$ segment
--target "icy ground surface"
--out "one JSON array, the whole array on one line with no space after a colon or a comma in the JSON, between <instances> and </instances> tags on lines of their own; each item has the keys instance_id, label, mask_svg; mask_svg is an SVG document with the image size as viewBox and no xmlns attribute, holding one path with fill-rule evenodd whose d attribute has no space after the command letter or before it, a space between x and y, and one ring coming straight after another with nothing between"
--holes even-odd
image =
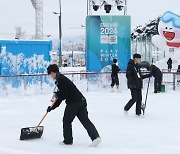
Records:
<instances>
[{"instance_id":1,"label":"icy ground surface","mask_svg":"<svg viewBox=\"0 0 180 154\"><path fill-rule=\"evenodd\" d=\"M91 120L97 128L102 138L102 143L96 148L92 148L88 147L91 141L83 127L77 119L73 122L73 128L74 144L70 146L59 145L58 143L63 140L62 129L62 119L65 106L64 101L59 108L49 113L43 122L44 130L43 136L39 139L23 141L19 141L20 129L24 127L36 126L45 113L47 107L50 103L51 91L49 95L39 95L27 96L23 95L17 96L12 95L0 97L0 154L80 154L180 154L180 99L179 90L175 91L170 90L164 93L154 94L151 88L148 98L146 113L144 117L135 117L135 107L131 108L127 116L124 115L123 108L124 106L130 98L130 94L129 90L125 90L120 93L115 92L111 92L108 90L92 92L83 92L83 93L87 99L88 105L89 116ZM145 95L145 89L142 94Z\"/></svg>"}]
</instances>

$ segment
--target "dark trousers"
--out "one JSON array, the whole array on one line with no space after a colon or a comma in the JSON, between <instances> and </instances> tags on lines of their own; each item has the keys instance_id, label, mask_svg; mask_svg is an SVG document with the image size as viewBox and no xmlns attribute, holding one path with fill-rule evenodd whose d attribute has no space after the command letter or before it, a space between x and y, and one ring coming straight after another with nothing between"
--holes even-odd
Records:
<instances>
[{"instance_id":1,"label":"dark trousers","mask_svg":"<svg viewBox=\"0 0 180 154\"><path fill-rule=\"evenodd\" d=\"M111 87L114 87L115 83L117 85L119 85L119 81L118 76L111 76L112 80Z\"/></svg>"},{"instance_id":2,"label":"dark trousers","mask_svg":"<svg viewBox=\"0 0 180 154\"><path fill-rule=\"evenodd\" d=\"M154 82L154 92L156 93L161 91L162 80L162 76L161 78L157 77L155 77Z\"/></svg>"},{"instance_id":3,"label":"dark trousers","mask_svg":"<svg viewBox=\"0 0 180 154\"><path fill-rule=\"evenodd\" d=\"M65 110L63 120L63 130L64 142L68 144L69 143L73 143L72 130L72 123L75 117L76 115L84 127L87 131L89 136L90 136L91 140L93 140L100 136L99 135L97 130L93 124L89 119L88 117L87 104L85 100L83 101L70 104L67 104Z\"/></svg>"},{"instance_id":4,"label":"dark trousers","mask_svg":"<svg viewBox=\"0 0 180 154\"><path fill-rule=\"evenodd\" d=\"M135 102L136 102L136 115L140 115L141 113L141 107L142 97L142 93L141 89L132 88L131 90L130 88L132 99L130 99L128 103L125 105L124 110L127 111L132 107Z\"/></svg>"},{"instance_id":5,"label":"dark trousers","mask_svg":"<svg viewBox=\"0 0 180 154\"><path fill-rule=\"evenodd\" d=\"M168 71L171 71L172 67L172 65L168 65Z\"/></svg>"}]
</instances>

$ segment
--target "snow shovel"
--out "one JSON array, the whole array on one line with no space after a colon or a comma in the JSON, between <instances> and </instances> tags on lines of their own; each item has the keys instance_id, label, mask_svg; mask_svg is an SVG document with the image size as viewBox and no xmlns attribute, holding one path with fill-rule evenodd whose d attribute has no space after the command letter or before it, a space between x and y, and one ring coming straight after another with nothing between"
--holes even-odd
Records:
<instances>
[{"instance_id":1,"label":"snow shovel","mask_svg":"<svg viewBox=\"0 0 180 154\"><path fill-rule=\"evenodd\" d=\"M47 116L48 112L46 112L46 113L43 117L39 123L36 127L30 127L22 128L21 131L20 140L25 140L39 138L42 136L44 128L45 127L41 126L40 125L46 116Z\"/></svg>"},{"instance_id":2,"label":"snow shovel","mask_svg":"<svg viewBox=\"0 0 180 154\"><path fill-rule=\"evenodd\" d=\"M39 123L36 127L30 127L22 128L21 131L20 140L25 140L32 139L41 138L41 137L43 133L44 128L45 127L41 126L40 125L47 115L48 113L47 111L46 113L43 117ZM50 100L53 102L51 106L51 107L55 104L56 100L54 101Z\"/></svg>"},{"instance_id":3,"label":"snow shovel","mask_svg":"<svg viewBox=\"0 0 180 154\"><path fill-rule=\"evenodd\" d=\"M141 105L141 108L143 112L143 116L145 114L145 110L146 106L148 93L149 89L150 79L150 77L149 77L147 89L145 101L145 103Z\"/></svg>"}]
</instances>

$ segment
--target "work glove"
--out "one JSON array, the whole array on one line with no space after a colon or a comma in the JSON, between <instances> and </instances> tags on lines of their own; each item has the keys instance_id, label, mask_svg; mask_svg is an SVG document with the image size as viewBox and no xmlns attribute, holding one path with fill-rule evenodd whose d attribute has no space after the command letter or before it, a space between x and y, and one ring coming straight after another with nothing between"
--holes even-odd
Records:
<instances>
[{"instance_id":1,"label":"work glove","mask_svg":"<svg viewBox=\"0 0 180 154\"><path fill-rule=\"evenodd\" d=\"M48 105L47 112L50 112L52 109L50 105L49 107Z\"/></svg>"}]
</instances>

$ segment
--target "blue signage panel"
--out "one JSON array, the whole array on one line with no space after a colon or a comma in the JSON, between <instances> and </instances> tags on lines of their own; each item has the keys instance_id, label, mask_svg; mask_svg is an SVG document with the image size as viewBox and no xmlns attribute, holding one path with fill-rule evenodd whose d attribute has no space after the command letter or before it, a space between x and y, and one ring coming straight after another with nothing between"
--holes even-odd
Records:
<instances>
[{"instance_id":1,"label":"blue signage panel","mask_svg":"<svg viewBox=\"0 0 180 154\"><path fill-rule=\"evenodd\" d=\"M87 16L86 21L86 67L87 71L91 71L100 72L105 69L103 68L108 68L108 66L112 64L113 59L115 58L118 60L118 64L122 71L126 71L127 64L130 58L131 49L130 40L131 29L130 16Z\"/></svg>"}]
</instances>

